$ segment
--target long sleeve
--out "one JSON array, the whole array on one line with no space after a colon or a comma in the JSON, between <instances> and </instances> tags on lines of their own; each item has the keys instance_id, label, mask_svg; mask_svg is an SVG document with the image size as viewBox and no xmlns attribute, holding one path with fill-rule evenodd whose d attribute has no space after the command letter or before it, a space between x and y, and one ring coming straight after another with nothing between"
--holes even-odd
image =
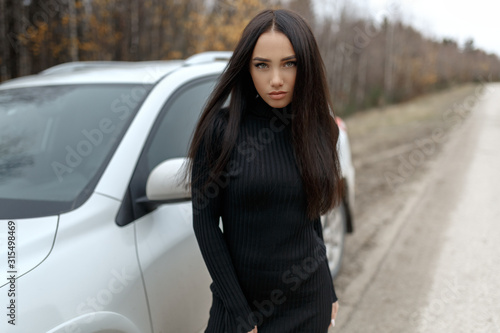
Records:
<instances>
[{"instance_id":1,"label":"long sleeve","mask_svg":"<svg viewBox=\"0 0 500 333\"><path fill-rule=\"evenodd\" d=\"M206 190L202 190L201 187L209 176L208 171L208 165L204 145L203 141L193 162L192 177L192 191L193 225L194 231L203 257L213 281L213 287L215 292L222 300L227 311L232 317L233 323L248 323L249 327L253 328L254 322L248 322L253 318L251 309L240 286L224 236L219 226L219 221L221 213L222 198L225 190L220 182L213 182Z\"/></svg>"},{"instance_id":2,"label":"long sleeve","mask_svg":"<svg viewBox=\"0 0 500 333\"><path fill-rule=\"evenodd\" d=\"M326 255L324 260L328 269L328 275L329 273L331 283L330 284L331 293L332 303L335 303L338 299L336 295L331 274L330 267L329 269L328 259ZM321 222L320 218L319 218L314 221L314 228L319 237L323 243L324 245L324 240L323 235Z\"/></svg>"}]
</instances>

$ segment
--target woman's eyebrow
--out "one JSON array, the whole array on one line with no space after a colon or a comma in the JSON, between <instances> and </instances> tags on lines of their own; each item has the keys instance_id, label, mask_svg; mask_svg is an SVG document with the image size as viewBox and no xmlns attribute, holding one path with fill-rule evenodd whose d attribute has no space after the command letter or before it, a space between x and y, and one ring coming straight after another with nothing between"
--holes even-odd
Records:
<instances>
[{"instance_id":1,"label":"woman's eyebrow","mask_svg":"<svg viewBox=\"0 0 500 333\"><path fill-rule=\"evenodd\" d=\"M263 58L258 57L254 57L256 58L253 58L253 61L268 62L272 61L271 60Z\"/></svg>"},{"instance_id":2,"label":"woman's eyebrow","mask_svg":"<svg viewBox=\"0 0 500 333\"><path fill-rule=\"evenodd\" d=\"M282 61L286 61L294 59L296 59L296 56L295 55L291 55L291 56L286 57L280 60Z\"/></svg>"},{"instance_id":3,"label":"woman's eyebrow","mask_svg":"<svg viewBox=\"0 0 500 333\"><path fill-rule=\"evenodd\" d=\"M259 57L255 57L254 59L253 57L253 61L270 62L271 62L271 60L264 58ZM281 61L285 61L289 60L296 59L296 57L295 55L291 55L291 56L286 57L282 59L281 60Z\"/></svg>"}]
</instances>

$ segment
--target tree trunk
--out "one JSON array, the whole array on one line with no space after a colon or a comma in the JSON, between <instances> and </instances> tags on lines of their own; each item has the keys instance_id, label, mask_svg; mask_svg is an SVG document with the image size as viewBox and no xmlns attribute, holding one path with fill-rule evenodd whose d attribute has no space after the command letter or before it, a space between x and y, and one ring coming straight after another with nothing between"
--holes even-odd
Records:
<instances>
[{"instance_id":1,"label":"tree trunk","mask_svg":"<svg viewBox=\"0 0 500 333\"><path fill-rule=\"evenodd\" d=\"M130 37L131 35L130 44L130 49L129 51L131 55L131 60L138 60L139 46L139 42L140 38L139 33L139 4L140 0L131 0L131 9L130 14L131 12L130 21Z\"/></svg>"},{"instance_id":2,"label":"tree trunk","mask_svg":"<svg viewBox=\"0 0 500 333\"><path fill-rule=\"evenodd\" d=\"M68 7L69 13L69 37L70 41L69 50L69 54L71 61L79 61L78 50L78 43L77 18L76 11L75 0L67 0Z\"/></svg>"},{"instance_id":3,"label":"tree trunk","mask_svg":"<svg viewBox=\"0 0 500 333\"><path fill-rule=\"evenodd\" d=\"M93 13L92 7L91 0L82 0L83 7L78 11L77 10L77 15L80 15L82 18L78 27L80 31L80 42L84 43L89 41L90 37L90 18ZM86 50L79 50L78 56L80 60L88 60L89 58L90 52Z\"/></svg>"},{"instance_id":4,"label":"tree trunk","mask_svg":"<svg viewBox=\"0 0 500 333\"><path fill-rule=\"evenodd\" d=\"M366 93L366 80L367 74L368 60L367 49L361 53L359 61L357 77L357 88L355 102L356 108L364 104L365 97Z\"/></svg>"},{"instance_id":5,"label":"tree trunk","mask_svg":"<svg viewBox=\"0 0 500 333\"><path fill-rule=\"evenodd\" d=\"M0 82L7 80L11 78L10 73L9 67L10 61L10 47L9 43L7 39L7 32L8 16L6 0L0 0L0 46L1 50L0 59L1 59L0 66Z\"/></svg>"},{"instance_id":6,"label":"tree trunk","mask_svg":"<svg viewBox=\"0 0 500 333\"><path fill-rule=\"evenodd\" d=\"M29 29L32 28L30 23L25 14L25 9L22 1L12 1L13 15L14 28L13 32L17 36L13 37L17 39L15 43L16 45L15 53L16 57L16 67L17 76L22 76L27 75L31 73L31 64L29 55L25 43L19 39L20 35L22 38L29 39Z\"/></svg>"},{"instance_id":7,"label":"tree trunk","mask_svg":"<svg viewBox=\"0 0 500 333\"><path fill-rule=\"evenodd\" d=\"M149 40L150 46L150 54L148 55L148 59L155 60L159 58L159 49L160 43L159 36L159 32L161 24L161 9L158 0L153 0L152 6L150 12L151 16L150 27L150 36Z\"/></svg>"},{"instance_id":8,"label":"tree trunk","mask_svg":"<svg viewBox=\"0 0 500 333\"><path fill-rule=\"evenodd\" d=\"M392 101L393 93L393 64L394 42L394 28L395 28L393 23L388 23L387 27L386 36L386 47L385 64L384 68L385 68L384 80L385 98L385 103L389 103Z\"/></svg>"}]
</instances>

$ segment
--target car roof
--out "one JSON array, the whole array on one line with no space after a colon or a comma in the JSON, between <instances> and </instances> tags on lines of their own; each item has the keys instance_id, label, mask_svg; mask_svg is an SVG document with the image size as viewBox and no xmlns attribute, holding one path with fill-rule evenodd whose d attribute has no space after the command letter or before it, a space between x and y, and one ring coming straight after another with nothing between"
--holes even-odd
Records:
<instances>
[{"instance_id":1,"label":"car roof","mask_svg":"<svg viewBox=\"0 0 500 333\"><path fill-rule=\"evenodd\" d=\"M222 61L227 62L231 55L231 52L205 52L193 56L185 60L147 61L132 62L122 61L95 61L71 62L58 65L45 70L37 74L13 79L0 84L0 90L25 87L55 85L78 84L154 84L163 77L183 67Z\"/></svg>"}]
</instances>

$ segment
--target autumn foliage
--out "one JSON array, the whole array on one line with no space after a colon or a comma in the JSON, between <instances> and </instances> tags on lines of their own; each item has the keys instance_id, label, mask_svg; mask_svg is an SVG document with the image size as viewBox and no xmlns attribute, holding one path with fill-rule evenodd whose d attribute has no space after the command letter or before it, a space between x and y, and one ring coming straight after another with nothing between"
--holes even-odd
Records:
<instances>
[{"instance_id":1,"label":"autumn foliage","mask_svg":"<svg viewBox=\"0 0 500 333\"><path fill-rule=\"evenodd\" d=\"M377 105L404 100L423 93L458 83L482 80L500 80L500 62L497 56L475 48L472 40L462 47L450 38L438 41L427 38L410 26L403 24L389 9L377 18L361 17L349 5L339 6L338 12L318 17L308 0L30 0L0 0L0 81L34 73L63 62L98 60L116 60L129 61L179 59L207 50L232 50L249 20L262 9L273 7L291 7L306 18L314 30L327 69L329 86L338 112L344 113Z\"/></svg>"}]
</instances>

